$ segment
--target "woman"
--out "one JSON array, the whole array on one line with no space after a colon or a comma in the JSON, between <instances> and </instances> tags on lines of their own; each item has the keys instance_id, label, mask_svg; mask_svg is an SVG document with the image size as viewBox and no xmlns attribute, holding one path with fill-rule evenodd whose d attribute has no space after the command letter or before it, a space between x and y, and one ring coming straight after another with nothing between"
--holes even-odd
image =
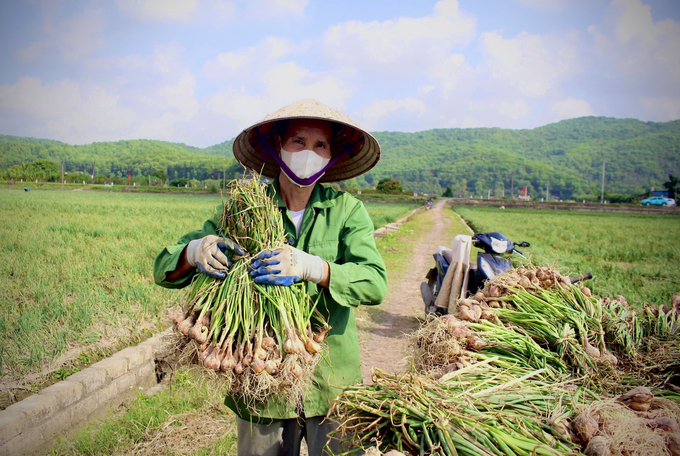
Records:
<instances>
[{"instance_id":1,"label":"woman","mask_svg":"<svg viewBox=\"0 0 680 456\"><path fill-rule=\"evenodd\" d=\"M337 441L328 441L327 434L337 426L332 421L324 419L332 402L345 387L362 380L358 343L353 308L359 305L376 305L383 301L387 291L387 278L384 264L375 246L372 223L362 203L347 193L338 191L319 182L335 182L359 176L372 168L380 159L380 148L377 141L342 114L312 100L302 100L285 107L242 132L234 141L234 156L245 167L274 179L270 188L281 211L287 235L287 246L263 251L252 260L251 270L256 282L286 286L305 280L312 299L323 293L321 311L332 328L327 337L328 352L315 368L313 389L306 394L301 408L289 407L285 401L273 398L256 405L257 414L251 413L244 403L227 396L224 403L238 415L238 454L298 455L302 437L306 438L310 456L320 454L327 443L334 452L338 452ZM243 255L242 249L231 240L218 237L214 220L207 220L202 229L183 236L176 245L165 248L156 260L154 273L157 284L174 289L188 285L193 275L200 271L218 278L225 278L231 263L223 252L227 249Z\"/></svg>"}]
</instances>

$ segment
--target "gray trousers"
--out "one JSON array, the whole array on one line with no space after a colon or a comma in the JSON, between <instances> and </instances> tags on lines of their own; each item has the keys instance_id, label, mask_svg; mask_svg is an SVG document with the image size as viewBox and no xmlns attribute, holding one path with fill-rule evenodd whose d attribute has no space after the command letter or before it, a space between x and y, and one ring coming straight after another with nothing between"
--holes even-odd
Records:
<instances>
[{"instance_id":1,"label":"gray trousers","mask_svg":"<svg viewBox=\"0 0 680 456\"><path fill-rule=\"evenodd\" d=\"M236 417L237 425L237 456L299 456L303 436L307 442L309 456L329 455L328 449L324 450L327 444L333 454L340 454L340 448L339 441L335 439L329 439L327 434L338 428L338 423L321 417L315 417L291 419L273 420L271 424L254 424Z\"/></svg>"}]
</instances>

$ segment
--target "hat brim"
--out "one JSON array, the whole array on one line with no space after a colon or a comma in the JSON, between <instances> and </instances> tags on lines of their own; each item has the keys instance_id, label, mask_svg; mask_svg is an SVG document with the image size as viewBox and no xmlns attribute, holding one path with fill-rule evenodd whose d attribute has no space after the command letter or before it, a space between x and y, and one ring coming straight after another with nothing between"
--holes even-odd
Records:
<instances>
[{"instance_id":1,"label":"hat brim","mask_svg":"<svg viewBox=\"0 0 680 456\"><path fill-rule=\"evenodd\" d=\"M379 162L381 153L380 145L373 135L359 127L344 115L324 105L313 100L303 100L285 107L246 129L238 135L233 144L234 157L245 167L261 174L267 177L274 178L279 175L280 167L274 160L265 158L261 151L256 150L251 143L251 130L282 120L305 119L323 120L333 122L353 129L363 134L364 142L360 150L345 160L338 161L320 178L319 182L336 182L355 178L369 171Z\"/></svg>"}]
</instances>

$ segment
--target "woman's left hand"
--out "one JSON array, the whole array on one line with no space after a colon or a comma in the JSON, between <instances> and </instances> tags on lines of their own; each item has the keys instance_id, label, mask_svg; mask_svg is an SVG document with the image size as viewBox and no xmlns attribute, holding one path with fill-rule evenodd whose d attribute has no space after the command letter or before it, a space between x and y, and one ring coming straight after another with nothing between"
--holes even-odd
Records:
<instances>
[{"instance_id":1,"label":"woman's left hand","mask_svg":"<svg viewBox=\"0 0 680 456\"><path fill-rule=\"evenodd\" d=\"M323 281L325 271L323 261L320 257L312 255L291 246L286 246L274 249L266 249L259 253L251 262L250 268L251 274L256 283L289 286L296 282L304 280L311 281L318 284Z\"/></svg>"}]
</instances>

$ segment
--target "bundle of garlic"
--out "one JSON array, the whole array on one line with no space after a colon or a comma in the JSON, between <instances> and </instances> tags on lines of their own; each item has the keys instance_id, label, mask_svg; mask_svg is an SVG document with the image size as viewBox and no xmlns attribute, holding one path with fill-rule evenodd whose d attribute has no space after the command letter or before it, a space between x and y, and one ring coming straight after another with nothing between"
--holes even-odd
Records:
<instances>
[{"instance_id":1,"label":"bundle of garlic","mask_svg":"<svg viewBox=\"0 0 680 456\"><path fill-rule=\"evenodd\" d=\"M204 274L197 275L187 296L188 310L176 319L177 330L194 341L199 363L220 374L230 393L241 397L248 403L265 400L270 394L279 394L292 400L298 400L310 384L313 371L320 358L325 337L330 329L308 294L306 284L300 283L287 287L256 284L250 274L248 267L252 257L264 249L283 245L284 231L281 215L266 187L255 176L248 180L231 181L229 197L225 200L218 225L218 233L234 240L248 252L244 257L235 259L225 280L214 279Z\"/></svg>"}]
</instances>

